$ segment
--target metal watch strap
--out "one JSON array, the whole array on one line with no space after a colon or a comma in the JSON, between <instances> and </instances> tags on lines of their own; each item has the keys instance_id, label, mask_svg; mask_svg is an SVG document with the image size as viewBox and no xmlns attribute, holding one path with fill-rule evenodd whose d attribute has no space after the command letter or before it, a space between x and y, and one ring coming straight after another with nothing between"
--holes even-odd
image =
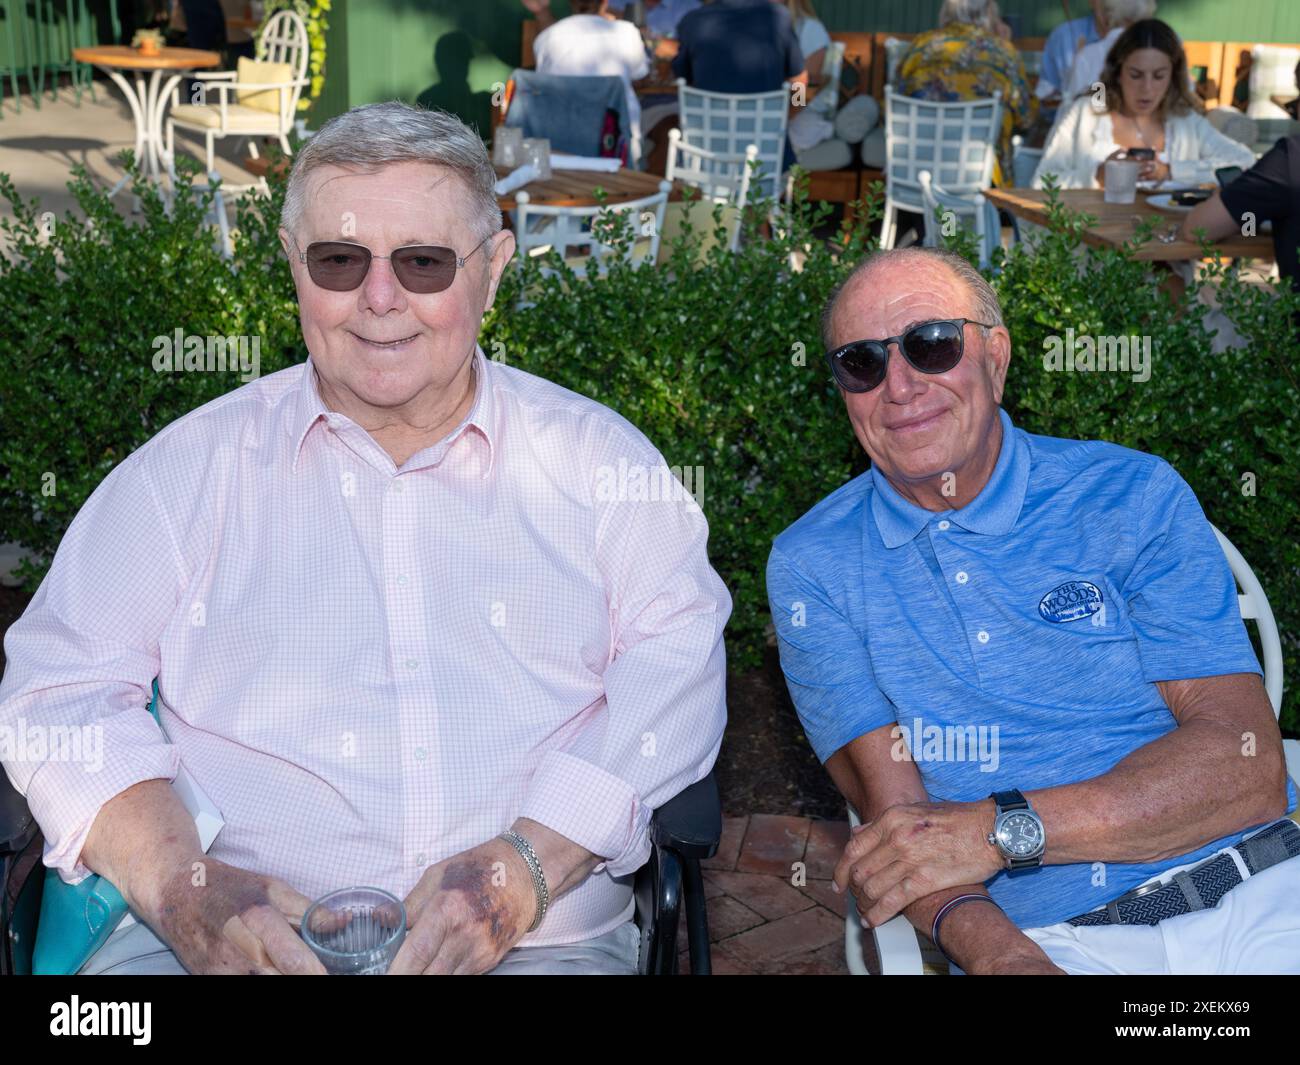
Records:
<instances>
[{"instance_id":1,"label":"metal watch strap","mask_svg":"<svg viewBox=\"0 0 1300 1065\"><path fill-rule=\"evenodd\" d=\"M532 879L537 905L536 917L525 934L532 932L539 926L547 911L549 904L549 892L540 862L528 841L514 830L508 830L499 836L509 843L520 855L528 866Z\"/></svg>"}]
</instances>

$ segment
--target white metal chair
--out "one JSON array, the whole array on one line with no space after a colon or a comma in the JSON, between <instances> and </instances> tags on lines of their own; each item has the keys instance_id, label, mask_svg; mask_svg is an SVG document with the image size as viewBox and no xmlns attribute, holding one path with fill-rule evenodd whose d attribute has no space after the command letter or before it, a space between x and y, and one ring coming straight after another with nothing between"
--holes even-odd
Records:
<instances>
[{"instance_id":1,"label":"white metal chair","mask_svg":"<svg viewBox=\"0 0 1300 1065\"><path fill-rule=\"evenodd\" d=\"M670 183L665 179L659 183L659 191L654 195L618 204L584 207L533 205L526 191L518 193L515 232L518 253L522 256L541 256L553 248L577 271L584 274L588 259L595 257L600 275L607 273L610 262L620 250L602 239L597 218L603 213L626 215L633 238L622 252L624 260L637 267L657 259ZM555 272L543 267L544 276Z\"/></svg>"},{"instance_id":2,"label":"white metal chair","mask_svg":"<svg viewBox=\"0 0 1300 1065\"><path fill-rule=\"evenodd\" d=\"M955 220L969 217L980 245L980 266L988 267L994 250L1000 246L1000 225L996 210L979 191L968 197L955 197L934 183L929 170L920 170L917 175L924 211L924 227L923 246L941 248L944 222L936 218L936 213L945 212L941 217L946 221L949 211Z\"/></svg>"},{"instance_id":3,"label":"white metal chair","mask_svg":"<svg viewBox=\"0 0 1300 1065\"><path fill-rule=\"evenodd\" d=\"M678 78L679 125L684 143L723 155L740 155L752 144L757 146L760 169L751 188L774 201L780 197L790 100L790 83L784 82L780 89L758 94L732 94L711 92L689 87L684 79Z\"/></svg>"},{"instance_id":4,"label":"white metal chair","mask_svg":"<svg viewBox=\"0 0 1300 1065\"><path fill-rule=\"evenodd\" d=\"M1240 552L1217 527L1211 526L1239 587L1239 607L1243 620L1255 620L1263 653L1264 685L1275 714L1280 714L1283 689L1283 657L1279 631L1263 587ZM920 975L924 972L916 931L906 918L900 915L872 931L883 975ZM863 952L864 932L852 893L847 898L845 933L846 959L851 975L869 975ZM1293 780L1300 781L1300 740L1283 740L1287 770ZM850 803L848 808L850 827L862 824L857 812Z\"/></svg>"},{"instance_id":5,"label":"white metal chair","mask_svg":"<svg viewBox=\"0 0 1300 1065\"><path fill-rule=\"evenodd\" d=\"M701 190L701 198L692 204L691 219L693 225L710 224L705 217L711 220L711 204L724 203L724 220L729 227L728 250L735 251L740 239L742 214L747 203L752 174L752 163L758 158L758 147L754 144L748 144L742 154L726 154L707 150L685 142L679 129L669 131L669 145L666 178L669 183L679 181Z\"/></svg>"},{"instance_id":6,"label":"white metal chair","mask_svg":"<svg viewBox=\"0 0 1300 1065\"><path fill-rule=\"evenodd\" d=\"M218 92L217 103L179 103L179 89L173 89L172 107L167 120L167 157L174 160L174 132L176 126L204 135L206 148L206 170L215 170L214 139L235 136L248 140L250 156L258 158L257 137L275 136L287 156L292 150L287 136L294 126L299 98L310 82L307 72L310 50L306 26L302 18L293 11L282 10L269 17L257 34L257 61L289 64L293 76L287 81L263 82L238 82L238 71L196 72L191 76L208 90ZM279 109L272 111L239 103L237 94L246 90L277 93ZM245 187L265 187L264 180Z\"/></svg>"},{"instance_id":7,"label":"white metal chair","mask_svg":"<svg viewBox=\"0 0 1300 1065\"><path fill-rule=\"evenodd\" d=\"M881 248L893 248L897 235L897 215L900 209L920 213L925 210L917 174L926 169L948 196L969 201L968 214L977 213L975 194L990 187L1003 109L999 92L988 98L956 102L934 102L901 95L886 86L886 196L880 243Z\"/></svg>"}]
</instances>

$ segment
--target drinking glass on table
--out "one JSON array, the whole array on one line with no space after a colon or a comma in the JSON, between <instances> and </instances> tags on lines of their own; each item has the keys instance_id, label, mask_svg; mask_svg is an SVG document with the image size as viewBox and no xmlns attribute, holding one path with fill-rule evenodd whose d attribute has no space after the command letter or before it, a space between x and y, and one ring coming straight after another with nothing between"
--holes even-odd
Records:
<instances>
[{"instance_id":1,"label":"drinking glass on table","mask_svg":"<svg viewBox=\"0 0 1300 1065\"><path fill-rule=\"evenodd\" d=\"M523 163L523 130L519 127L499 126L493 134L493 164L513 170Z\"/></svg>"},{"instance_id":2,"label":"drinking glass on table","mask_svg":"<svg viewBox=\"0 0 1300 1065\"><path fill-rule=\"evenodd\" d=\"M382 975L387 971L404 939L407 919L403 902L379 888L355 887L332 892L315 901L303 916L300 934L331 975Z\"/></svg>"},{"instance_id":3,"label":"drinking glass on table","mask_svg":"<svg viewBox=\"0 0 1300 1065\"><path fill-rule=\"evenodd\" d=\"M1124 158L1109 159L1105 162L1104 177L1104 202L1116 204L1134 204L1136 197L1136 191L1140 163L1136 160Z\"/></svg>"},{"instance_id":4,"label":"drinking glass on table","mask_svg":"<svg viewBox=\"0 0 1300 1065\"><path fill-rule=\"evenodd\" d=\"M547 181L552 175L549 140L541 138L530 138L523 141L523 162L535 166L538 171L538 180Z\"/></svg>"}]
</instances>

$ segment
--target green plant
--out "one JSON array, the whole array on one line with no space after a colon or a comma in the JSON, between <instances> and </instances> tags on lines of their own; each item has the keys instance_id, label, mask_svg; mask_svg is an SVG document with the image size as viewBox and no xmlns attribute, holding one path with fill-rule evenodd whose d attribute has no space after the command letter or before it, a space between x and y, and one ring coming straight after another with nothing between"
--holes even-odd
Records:
<instances>
[{"instance_id":1,"label":"green plant","mask_svg":"<svg viewBox=\"0 0 1300 1065\"><path fill-rule=\"evenodd\" d=\"M178 196L170 212L153 183L139 179L139 169L131 162L142 207L139 221L124 218L80 166L69 185L80 211L60 218L19 197L8 175L0 174L0 193L11 205L12 217L0 220L8 255L0 261L0 319L7 323L0 377L0 540L19 542L37 556L20 569L28 589L36 589L67 526L98 483L124 457L176 418L243 383L237 372L160 373L153 367L158 338L172 338L178 328L187 336L257 338L262 375L305 357L296 320L296 296L284 263L268 270L281 194L271 201L251 201L240 212L241 231L233 260L224 259L204 218L212 194L193 195L191 183L201 164L184 155L178 158Z\"/></svg>"},{"instance_id":2,"label":"green plant","mask_svg":"<svg viewBox=\"0 0 1300 1065\"><path fill-rule=\"evenodd\" d=\"M702 505L710 526L709 556L734 598L728 648L731 664L742 667L758 662L768 621L764 566L773 537L852 474L857 447L824 364L818 322L827 292L868 249L867 217L836 246L811 235L826 220L832 208L807 202L805 180L772 240L761 239L756 229L766 205L750 213L742 252L732 255L722 239L703 255L698 254L699 233L687 225L660 266L631 267L619 255L597 283L595 259L577 271L552 252L543 262L533 258L507 273L483 330L483 347L506 361L613 407L641 429L674 467L703 468ZM636 236L618 216L599 231L619 249Z\"/></svg>"}]
</instances>

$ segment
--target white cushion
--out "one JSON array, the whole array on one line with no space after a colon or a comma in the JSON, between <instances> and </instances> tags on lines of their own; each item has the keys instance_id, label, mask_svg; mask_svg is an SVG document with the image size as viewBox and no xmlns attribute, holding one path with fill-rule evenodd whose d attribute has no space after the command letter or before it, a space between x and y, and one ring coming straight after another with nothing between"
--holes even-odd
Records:
<instances>
[{"instance_id":1,"label":"white cushion","mask_svg":"<svg viewBox=\"0 0 1300 1065\"><path fill-rule=\"evenodd\" d=\"M256 84L281 84L293 81L293 66L288 63L253 60L242 56L238 58L236 85L243 83ZM239 104L279 115L283 104L286 109L292 102L293 87L287 86L283 89L243 90L237 88L235 96Z\"/></svg>"},{"instance_id":2,"label":"white cushion","mask_svg":"<svg viewBox=\"0 0 1300 1065\"><path fill-rule=\"evenodd\" d=\"M830 138L808 149L796 152L798 164L805 169L811 171L825 171L838 170L851 164L853 151L847 143L836 138Z\"/></svg>"},{"instance_id":3,"label":"white cushion","mask_svg":"<svg viewBox=\"0 0 1300 1065\"><path fill-rule=\"evenodd\" d=\"M263 110L232 103L227 106L227 130L235 132L279 133L279 117ZM221 127L221 111L219 105L198 105L186 104L173 107L167 115L178 124L191 127L216 129Z\"/></svg>"},{"instance_id":4,"label":"white cushion","mask_svg":"<svg viewBox=\"0 0 1300 1065\"><path fill-rule=\"evenodd\" d=\"M870 95L859 95L850 100L839 110L834 121L835 136L849 145L860 143L872 129L876 127L880 119L880 104Z\"/></svg>"}]
</instances>

